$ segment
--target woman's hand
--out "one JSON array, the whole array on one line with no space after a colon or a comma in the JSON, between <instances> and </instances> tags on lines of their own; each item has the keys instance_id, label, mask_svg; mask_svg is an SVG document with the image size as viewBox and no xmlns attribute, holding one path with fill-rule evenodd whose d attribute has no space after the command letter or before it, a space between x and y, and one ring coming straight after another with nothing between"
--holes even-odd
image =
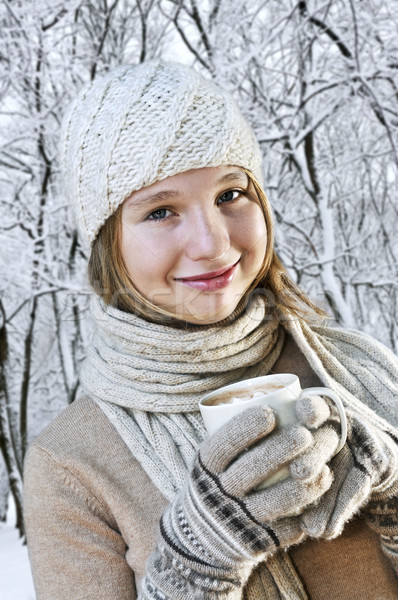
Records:
<instances>
[{"instance_id":1,"label":"woman's hand","mask_svg":"<svg viewBox=\"0 0 398 600\"><path fill-rule=\"evenodd\" d=\"M163 515L160 525L161 540L156 554L152 555L147 566L147 575L143 584L144 598L153 598L159 592L173 598L173 585L179 586L179 597L191 597L191 592L202 590L202 598L212 598L221 593L235 599L237 590L242 588L254 565L265 559L279 548L286 548L303 540L305 535L301 528L299 514L306 507L318 501L331 485L332 479L330 471L325 462L320 469L318 462L313 474L307 470L305 478L291 478L261 491L253 490L258 484L282 465L293 461L313 447L314 437L307 428L299 423L274 432L275 418L272 409L256 407L248 410L233 419L202 444L187 484Z\"/></svg>"},{"instance_id":2,"label":"woman's hand","mask_svg":"<svg viewBox=\"0 0 398 600\"><path fill-rule=\"evenodd\" d=\"M387 497L395 491L398 474L398 449L396 444L389 435L373 427L360 417L347 411L348 433L347 440L342 449L329 463L334 479L330 488L322 498L318 505L308 508L302 515L301 520L303 531L311 537L331 539L340 535L346 522L354 516L370 499L373 494L382 493L383 497ZM338 419L332 406L328 405L329 416L323 423L321 429L330 426L338 428ZM320 410L325 411L325 401L318 404ZM316 430L312 433L317 436Z\"/></svg>"}]
</instances>

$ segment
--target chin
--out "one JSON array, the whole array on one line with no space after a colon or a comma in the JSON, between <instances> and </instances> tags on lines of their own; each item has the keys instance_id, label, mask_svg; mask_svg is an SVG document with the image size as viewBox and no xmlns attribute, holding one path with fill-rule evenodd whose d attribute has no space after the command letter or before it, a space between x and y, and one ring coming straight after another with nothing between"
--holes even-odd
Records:
<instances>
[{"instance_id":1,"label":"chin","mask_svg":"<svg viewBox=\"0 0 398 600\"><path fill-rule=\"evenodd\" d=\"M228 318L234 311L240 302L240 297L239 300L215 309L213 305L212 310L200 309L195 310L193 306L189 312L181 311L181 315L177 317L189 323L201 325L209 325L214 324Z\"/></svg>"}]
</instances>

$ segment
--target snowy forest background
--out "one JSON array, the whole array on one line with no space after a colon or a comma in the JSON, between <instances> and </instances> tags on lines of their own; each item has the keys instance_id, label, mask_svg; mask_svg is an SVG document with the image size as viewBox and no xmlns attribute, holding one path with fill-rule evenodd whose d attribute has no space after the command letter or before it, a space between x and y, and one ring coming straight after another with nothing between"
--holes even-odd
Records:
<instances>
[{"instance_id":1,"label":"snowy forest background","mask_svg":"<svg viewBox=\"0 0 398 600\"><path fill-rule=\"evenodd\" d=\"M84 275L88 256L79 243L61 186L57 152L59 128L67 104L85 82L121 63L138 63L156 57L188 63L232 92L254 128L263 150L266 188L276 215L278 251L297 282L343 326L358 328L371 334L398 352L398 215L397 189L398 139L398 6L395 0L148 0L0 0L0 441L0 520L5 518L9 489L16 504L17 528L23 533L21 510L23 461L28 443L78 393L78 372L91 331L87 308L90 292Z\"/></svg>"}]
</instances>

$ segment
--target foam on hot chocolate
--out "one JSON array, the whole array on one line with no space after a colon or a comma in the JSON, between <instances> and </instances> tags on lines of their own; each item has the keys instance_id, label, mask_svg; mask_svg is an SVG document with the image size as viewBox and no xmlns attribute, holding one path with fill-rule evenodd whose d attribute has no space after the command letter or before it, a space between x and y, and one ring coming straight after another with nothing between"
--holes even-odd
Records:
<instances>
[{"instance_id":1,"label":"foam on hot chocolate","mask_svg":"<svg viewBox=\"0 0 398 600\"><path fill-rule=\"evenodd\" d=\"M264 385L260 388L249 390L244 390L240 391L236 390L232 390L224 393L214 398L208 399L205 403L206 405L211 406L226 404L237 404L259 397L266 395L283 388L286 385L275 383L271 383Z\"/></svg>"}]
</instances>

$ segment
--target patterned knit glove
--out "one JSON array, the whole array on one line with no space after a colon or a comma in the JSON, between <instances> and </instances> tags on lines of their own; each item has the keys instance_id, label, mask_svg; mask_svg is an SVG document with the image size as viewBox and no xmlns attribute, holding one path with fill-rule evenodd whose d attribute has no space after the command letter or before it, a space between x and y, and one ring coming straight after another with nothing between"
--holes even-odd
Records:
<instances>
[{"instance_id":1,"label":"patterned knit glove","mask_svg":"<svg viewBox=\"0 0 398 600\"><path fill-rule=\"evenodd\" d=\"M288 547L305 539L298 516L286 516L300 513L307 506L317 501L331 485L330 471L326 465L314 478L303 481L290 478L265 490L253 491L254 487L282 465L291 462L312 445L314 439L308 429L298 424L283 428L269 436L275 426L275 418L270 408L250 408L233 419L202 444L186 486L168 508L161 519L159 550L149 558L141 599L170 598L174 600L233 599L241 598L242 589L253 567L278 549Z\"/></svg>"},{"instance_id":2,"label":"patterned knit glove","mask_svg":"<svg viewBox=\"0 0 398 600\"><path fill-rule=\"evenodd\" d=\"M398 476L398 449L396 444L389 435L373 427L360 417L354 414L347 413L348 429L347 441L340 452L331 460L329 464L334 476L333 484L317 506L311 507L304 512L301 518L303 530L311 537L331 539L340 535L346 522L356 514L369 500L372 493L384 493L385 497L390 497L393 492Z\"/></svg>"},{"instance_id":3,"label":"patterned knit glove","mask_svg":"<svg viewBox=\"0 0 398 600\"><path fill-rule=\"evenodd\" d=\"M322 471L326 463L328 463L335 453L340 441L340 421L336 410L333 404L326 401L321 397L316 395L301 397L296 404L296 413L298 420L312 432L313 442L306 452L301 455L289 465L290 474L293 478L305 481L313 478Z\"/></svg>"},{"instance_id":4,"label":"patterned knit glove","mask_svg":"<svg viewBox=\"0 0 398 600\"><path fill-rule=\"evenodd\" d=\"M373 493L369 502L364 511L366 520L369 526L380 535L382 549L385 554L390 560L396 573L398 574L398 479L395 483L383 491Z\"/></svg>"}]
</instances>

